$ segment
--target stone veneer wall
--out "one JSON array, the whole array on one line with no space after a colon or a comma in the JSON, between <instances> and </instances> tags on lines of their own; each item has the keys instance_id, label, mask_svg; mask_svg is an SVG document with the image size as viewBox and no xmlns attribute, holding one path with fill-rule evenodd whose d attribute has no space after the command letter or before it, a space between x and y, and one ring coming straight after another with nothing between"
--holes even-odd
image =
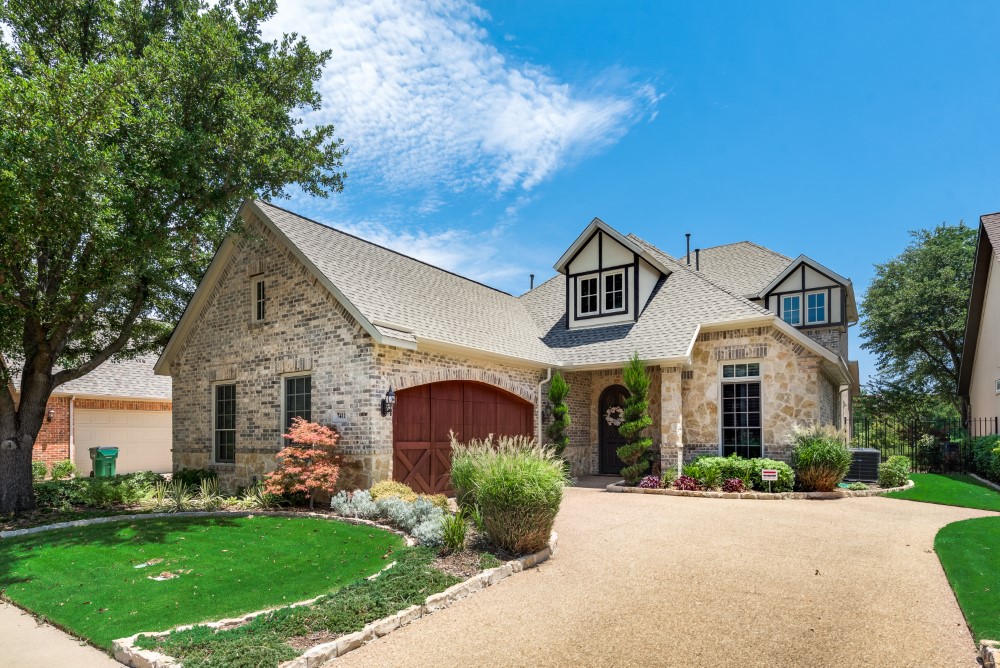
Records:
<instances>
[{"instance_id":1,"label":"stone veneer wall","mask_svg":"<svg viewBox=\"0 0 1000 668\"><path fill-rule=\"evenodd\" d=\"M392 418L380 415L380 403L390 383L396 390L439 380L475 380L496 385L533 402L543 371L459 356L405 350L376 344L343 307L316 282L308 271L261 227L248 220L248 228L258 234L240 240L221 279L202 310L186 344L171 366L175 408L173 422L173 468L214 468L227 489L249 484L275 468L275 456L281 448L283 377L298 375L312 375L312 419L336 425L341 433L339 448L346 460L339 487L366 487L372 482L392 476ZM214 463L212 422L213 386L222 383L236 384L237 422L236 464ZM266 320L262 323L251 322L251 289L260 278L266 281Z\"/></svg>"}]
</instances>

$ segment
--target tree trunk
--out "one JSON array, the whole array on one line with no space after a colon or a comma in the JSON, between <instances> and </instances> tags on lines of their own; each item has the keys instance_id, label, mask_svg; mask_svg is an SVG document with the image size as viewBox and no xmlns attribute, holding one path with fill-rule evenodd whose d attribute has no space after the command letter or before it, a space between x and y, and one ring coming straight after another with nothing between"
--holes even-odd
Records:
<instances>
[{"instance_id":1,"label":"tree trunk","mask_svg":"<svg viewBox=\"0 0 1000 668\"><path fill-rule=\"evenodd\" d=\"M35 500L33 491L31 465L34 438L25 434L18 434L15 429L0 429L0 514L9 514L35 509Z\"/></svg>"}]
</instances>

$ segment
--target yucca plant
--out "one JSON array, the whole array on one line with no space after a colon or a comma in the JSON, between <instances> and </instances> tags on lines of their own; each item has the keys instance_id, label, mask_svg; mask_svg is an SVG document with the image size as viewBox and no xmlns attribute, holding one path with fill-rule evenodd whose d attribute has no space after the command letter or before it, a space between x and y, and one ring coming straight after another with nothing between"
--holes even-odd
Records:
<instances>
[{"instance_id":1,"label":"yucca plant","mask_svg":"<svg viewBox=\"0 0 1000 668\"><path fill-rule=\"evenodd\" d=\"M190 504L192 499L192 495L188 486L182 480L173 480L168 489L168 501L172 512L179 512L185 510Z\"/></svg>"},{"instance_id":2,"label":"yucca plant","mask_svg":"<svg viewBox=\"0 0 1000 668\"><path fill-rule=\"evenodd\" d=\"M280 501L280 496L266 491L265 487L259 483L245 489L238 505L243 509L252 510L266 510L274 508L278 506Z\"/></svg>"},{"instance_id":3,"label":"yucca plant","mask_svg":"<svg viewBox=\"0 0 1000 668\"><path fill-rule=\"evenodd\" d=\"M149 493L147 501L148 505L157 510L164 509L169 505L168 499L170 495L170 489L167 481L159 480L155 484Z\"/></svg>"},{"instance_id":4,"label":"yucca plant","mask_svg":"<svg viewBox=\"0 0 1000 668\"><path fill-rule=\"evenodd\" d=\"M206 509L216 509L222 506L223 498L220 491L219 482L217 478L204 478L199 482L198 500L202 507Z\"/></svg>"}]
</instances>

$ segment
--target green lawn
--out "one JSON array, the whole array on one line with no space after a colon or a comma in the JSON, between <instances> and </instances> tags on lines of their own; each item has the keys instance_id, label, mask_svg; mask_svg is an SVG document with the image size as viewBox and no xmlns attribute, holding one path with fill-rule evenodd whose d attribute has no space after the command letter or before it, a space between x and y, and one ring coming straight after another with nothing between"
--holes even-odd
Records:
<instances>
[{"instance_id":1,"label":"green lawn","mask_svg":"<svg viewBox=\"0 0 1000 668\"><path fill-rule=\"evenodd\" d=\"M967 475L961 474L928 474L914 473L909 476L915 482L915 486L907 490L885 494L889 498L893 498L994 511L1000 511L1000 493Z\"/></svg>"},{"instance_id":2,"label":"green lawn","mask_svg":"<svg viewBox=\"0 0 1000 668\"><path fill-rule=\"evenodd\" d=\"M940 530L935 539L935 550L944 569L976 642L983 639L1000 639L1000 517L986 517L952 523Z\"/></svg>"},{"instance_id":3,"label":"green lawn","mask_svg":"<svg viewBox=\"0 0 1000 668\"><path fill-rule=\"evenodd\" d=\"M103 648L110 649L112 640L142 631L164 630L181 624L215 620L263 608L295 602L334 590L380 570L404 547L402 537L369 527L321 519L270 517L216 517L168 518L104 524L45 532L0 541L0 588L11 600ZM149 578L168 573L178 576L161 582ZM140 568L136 566L158 559L163 561Z\"/></svg>"}]
</instances>

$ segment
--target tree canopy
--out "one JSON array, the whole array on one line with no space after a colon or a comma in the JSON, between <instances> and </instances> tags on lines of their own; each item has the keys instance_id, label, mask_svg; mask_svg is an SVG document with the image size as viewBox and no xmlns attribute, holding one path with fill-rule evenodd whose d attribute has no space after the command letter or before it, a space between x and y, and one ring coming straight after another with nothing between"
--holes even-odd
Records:
<instances>
[{"instance_id":1,"label":"tree canopy","mask_svg":"<svg viewBox=\"0 0 1000 668\"><path fill-rule=\"evenodd\" d=\"M52 390L110 360L159 351L246 197L283 197L291 185L319 197L343 189L343 148L331 125L303 126L301 113L321 107L316 83L330 54L313 50L304 38L293 34L272 42L262 40L260 26L277 11L274 0L224 0L210 4L196 0L0 0L0 113L0 384L6 385L19 365L22 392L18 405L8 392L0 392L0 512L30 507L30 451Z\"/></svg>"},{"instance_id":2,"label":"tree canopy","mask_svg":"<svg viewBox=\"0 0 1000 668\"><path fill-rule=\"evenodd\" d=\"M912 241L900 255L875 266L876 274L865 295L862 306L864 318L861 324L862 347L875 355L878 375L871 387L873 394L884 395L891 404L911 404L914 396L948 403L958 408L957 387L975 252L976 231L960 223L911 232Z\"/></svg>"}]
</instances>

